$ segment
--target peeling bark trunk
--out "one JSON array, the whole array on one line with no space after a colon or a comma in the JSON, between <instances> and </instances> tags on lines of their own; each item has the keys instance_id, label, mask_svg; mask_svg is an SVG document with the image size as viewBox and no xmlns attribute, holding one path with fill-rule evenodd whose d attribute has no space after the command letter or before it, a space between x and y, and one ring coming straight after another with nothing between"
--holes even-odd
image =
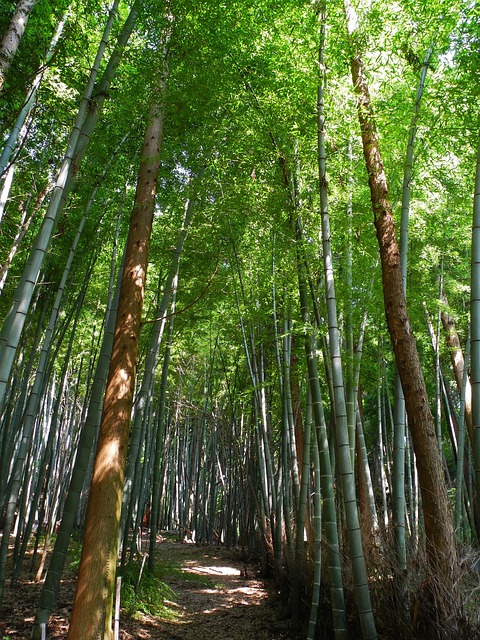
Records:
<instances>
[{"instance_id":1,"label":"peeling bark trunk","mask_svg":"<svg viewBox=\"0 0 480 640\"><path fill-rule=\"evenodd\" d=\"M374 219L381 258L385 313L404 394L416 460L423 507L429 575L429 594L436 606L438 617L448 616L457 605L458 599L455 595L455 578L457 563L452 522L441 461L438 449L434 421L430 408L422 370L408 314L404 292L399 250L388 192L387 181L381 157L378 138L362 61L359 55L354 55L351 64L352 77L358 100L358 111L364 154L368 175Z\"/></svg>"},{"instance_id":2,"label":"peeling bark trunk","mask_svg":"<svg viewBox=\"0 0 480 640\"><path fill-rule=\"evenodd\" d=\"M120 520L125 464L135 383L138 348L150 238L160 162L164 115L163 102L163 91L154 98L145 135L134 206L131 216L112 353L105 395L101 425L86 518L82 551L68 640L90 640L95 637L110 640L113 596L117 557L117 545Z\"/></svg>"}]
</instances>

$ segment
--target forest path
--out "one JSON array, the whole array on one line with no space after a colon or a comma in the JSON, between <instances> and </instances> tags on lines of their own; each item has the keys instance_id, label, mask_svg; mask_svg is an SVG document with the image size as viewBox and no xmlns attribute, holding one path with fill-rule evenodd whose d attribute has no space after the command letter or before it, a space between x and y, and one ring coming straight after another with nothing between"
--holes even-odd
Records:
<instances>
[{"instance_id":1,"label":"forest path","mask_svg":"<svg viewBox=\"0 0 480 640\"><path fill-rule=\"evenodd\" d=\"M121 621L121 640L161 640L280 640L289 638L287 623L281 621L282 603L272 582L258 578L255 568L242 564L238 553L219 546L200 546L168 542L159 544L156 561L160 565L180 567L180 573L166 574L162 579L173 591L166 603L170 610L174 612L174 617L162 619L145 616L138 620Z\"/></svg>"},{"instance_id":2,"label":"forest path","mask_svg":"<svg viewBox=\"0 0 480 640\"><path fill-rule=\"evenodd\" d=\"M261 580L255 565L244 565L239 552L220 546L198 546L194 544L173 542L159 536L156 561L161 581L168 586L165 603L165 616L143 614L138 611L139 605L146 592L157 605L163 599L158 590L158 581L153 589L143 574L135 608L137 612L135 616L128 615L126 609L128 602L122 587L122 608L120 618L120 640L286 640L292 637L288 631L288 621L281 620L285 607L272 580ZM30 639L42 583L36 583L26 569L15 587L6 584L4 605L0 614L0 639L25 640ZM56 611L50 618L47 633L47 640L65 640L67 632L77 572L67 563L61 585ZM148 537L145 533L143 548L148 547Z\"/></svg>"}]
</instances>

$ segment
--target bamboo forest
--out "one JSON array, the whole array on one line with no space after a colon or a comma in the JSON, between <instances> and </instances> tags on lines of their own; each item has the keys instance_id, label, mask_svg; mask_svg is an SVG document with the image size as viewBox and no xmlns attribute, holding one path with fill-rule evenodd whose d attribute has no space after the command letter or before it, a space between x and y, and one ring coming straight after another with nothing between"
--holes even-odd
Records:
<instances>
[{"instance_id":1,"label":"bamboo forest","mask_svg":"<svg viewBox=\"0 0 480 640\"><path fill-rule=\"evenodd\" d=\"M480 5L467 0L1 0L0 11L0 631L1 640L63 638L70 640L156 639L239 640L323 639L450 640L480 638ZM213 596L188 619L188 603L208 590ZM191 572L199 561L216 563L209 579ZM224 569L230 563L237 568L230 579Z\"/></svg>"}]
</instances>

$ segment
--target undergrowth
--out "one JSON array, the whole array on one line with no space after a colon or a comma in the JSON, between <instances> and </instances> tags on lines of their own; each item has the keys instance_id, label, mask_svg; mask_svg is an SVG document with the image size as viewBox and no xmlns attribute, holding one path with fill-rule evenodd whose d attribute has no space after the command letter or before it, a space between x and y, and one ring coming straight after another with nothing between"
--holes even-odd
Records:
<instances>
[{"instance_id":1,"label":"undergrowth","mask_svg":"<svg viewBox=\"0 0 480 640\"><path fill-rule=\"evenodd\" d=\"M162 579L161 572L156 568L152 571L145 569L141 577L140 584L138 584L140 565L135 563L126 566L122 573L121 602L126 612L127 616L134 617L141 613L166 619L173 619L177 614L174 608L170 607L170 603L175 601L177 595L174 590L165 583Z\"/></svg>"},{"instance_id":2,"label":"undergrowth","mask_svg":"<svg viewBox=\"0 0 480 640\"><path fill-rule=\"evenodd\" d=\"M71 570L77 572L79 568L80 564L81 555L82 549L82 543L80 537L72 536L68 550L68 565Z\"/></svg>"},{"instance_id":3,"label":"undergrowth","mask_svg":"<svg viewBox=\"0 0 480 640\"><path fill-rule=\"evenodd\" d=\"M185 572L179 564L162 562L152 570L144 569L139 583L141 562L134 562L125 566L122 572L121 602L127 616L134 617L144 614L164 619L171 620L178 616L178 611L175 605L177 594L174 590L166 581L176 580L183 588L194 587L215 588L213 582L204 576Z\"/></svg>"}]
</instances>

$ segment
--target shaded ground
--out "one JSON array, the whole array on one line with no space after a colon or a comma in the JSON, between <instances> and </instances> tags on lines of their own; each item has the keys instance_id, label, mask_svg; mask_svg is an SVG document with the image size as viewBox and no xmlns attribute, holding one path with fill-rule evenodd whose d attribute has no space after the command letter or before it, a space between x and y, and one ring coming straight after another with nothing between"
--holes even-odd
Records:
<instances>
[{"instance_id":1,"label":"shaded ground","mask_svg":"<svg viewBox=\"0 0 480 640\"><path fill-rule=\"evenodd\" d=\"M120 622L120 640L270 640L285 640L290 637L287 623L281 620L283 607L272 582L261 580L252 566L246 566L241 562L239 553L218 546L206 547L164 541L158 548L158 564L177 567L177 571L167 572L161 579L171 588L165 603L167 610L159 617L137 613L134 618L126 615L126 611L122 610ZM26 640L30 638L41 585L27 579L21 579L15 587L6 586L3 610L0 614L0 640ZM75 574L67 571L60 593L56 614L51 618L47 634L48 639L62 639L66 637L70 608L73 597Z\"/></svg>"}]
</instances>

